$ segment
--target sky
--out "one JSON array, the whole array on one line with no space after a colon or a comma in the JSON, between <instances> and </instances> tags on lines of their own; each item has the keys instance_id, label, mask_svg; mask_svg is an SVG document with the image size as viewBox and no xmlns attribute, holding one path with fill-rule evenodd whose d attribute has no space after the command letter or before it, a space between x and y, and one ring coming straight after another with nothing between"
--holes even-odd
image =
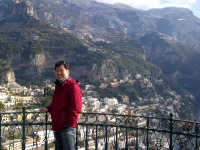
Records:
<instances>
[{"instance_id":1,"label":"sky","mask_svg":"<svg viewBox=\"0 0 200 150\"><path fill-rule=\"evenodd\" d=\"M135 8L146 10L153 8L161 8L173 6L180 7L182 7L190 9L193 13L193 14L199 18L200 18L200 0L95 0L97 1L105 3L107 3L111 4L120 2L121 3L127 4Z\"/></svg>"}]
</instances>

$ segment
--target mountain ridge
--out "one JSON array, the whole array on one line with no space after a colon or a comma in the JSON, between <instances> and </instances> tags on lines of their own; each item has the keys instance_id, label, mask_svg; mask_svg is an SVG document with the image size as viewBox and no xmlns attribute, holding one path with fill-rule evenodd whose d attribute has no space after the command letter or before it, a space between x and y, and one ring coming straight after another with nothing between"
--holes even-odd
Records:
<instances>
[{"instance_id":1,"label":"mountain ridge","mask_svg":"<svg viewBox=\"0 0 200 150\"><path fill-rule=\"evenodd\" d=\"M198 100L200 96L199 88L198 84L200 77L199 59L198 40L195 39L198 35L199 30L198 25L199 19L195 18L191 12L186 12L186 17L191 18L187 15L191 15L192 21L185 25L186 28L178 29L181 24L176 19L180 17L181 11L177 12L177 17L174 21L169 19L175 15L165 17L155 17L155 13L164 9L144 11L128 7L121 8L119 4L111 5L101 3L90 0L84 3L72 2L67 0L53 1L42 0L40 1L31 1L26 2L22 0L16 2L9 0L0 0L5 4L0 6L7 9L0 9L0 14L5 14L0 19L0 60L5 64L0 67L1 77L2 83L8 81L5 74L9 73L11 77L16 78L16 81L27 85L34 84L42 84L44 79L49 79L54 80L53 66L55 62L61 59L69 61L72 68L71 72L72 76L86 83L93 83L98 86L99 82L104 82L105 77L109 81L116 79L124 79L128 77L131 81L137 73L141 74L145 77L158 79L162 78L168 81L173 90L193 93ZM194 30L189 30L191 26L196 26L196 33L190 37ZM185 36L182 35L182 30L185 30ZM3 72L4 68L7 71ZM179 10L177 8L172 9Z\"/></svg>"}]
</instances>

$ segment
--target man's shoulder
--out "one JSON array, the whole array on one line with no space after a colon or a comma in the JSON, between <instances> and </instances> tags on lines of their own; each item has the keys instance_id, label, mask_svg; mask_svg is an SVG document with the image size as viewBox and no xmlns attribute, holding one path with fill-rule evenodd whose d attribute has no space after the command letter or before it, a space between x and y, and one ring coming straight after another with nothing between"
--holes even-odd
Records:
<instances>
[{"instance_id":1,"label":"man's shoulder","mask_svg":"<svg viewBox=\"0 0 200 150\"><path fill-rule=\"evenodd\" d=\"M80 86L80 81L76 80L72 79L74 78L69 77L66 81L66 85L67 84L73 85L76 84Z\"/></svg>"}]
</instances>

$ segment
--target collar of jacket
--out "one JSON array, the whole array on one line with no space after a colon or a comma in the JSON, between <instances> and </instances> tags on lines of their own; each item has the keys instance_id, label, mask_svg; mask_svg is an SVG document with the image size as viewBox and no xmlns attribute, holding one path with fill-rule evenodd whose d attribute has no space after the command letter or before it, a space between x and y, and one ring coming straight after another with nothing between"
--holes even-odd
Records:
<instances>
[{"instance_id":1,"label":"collar of jacket","mask_svg":"<svg viewBox=\"0 0 200 150\"><path fill-rule=\"evenodd\" d=\"M78 83L80 81L76 81L74 80L70 77L66 78L61 84L60 81L56 79L55 84L59 86L61 86L63 84L69 84L74 83Z\"/></svg>"},{"instance_id":2,"label":"collar of jacket","mask_svg":"<svg viewBox=\"0 0 200 150\"><path fill-rule=\"evenodd\" d=\"M62 83L60 83L60 81L56 79L56 81L54 83L58 85L62 85L69 77L68 75L66 78L62 80Z\"/></svg>"}]
</instances>

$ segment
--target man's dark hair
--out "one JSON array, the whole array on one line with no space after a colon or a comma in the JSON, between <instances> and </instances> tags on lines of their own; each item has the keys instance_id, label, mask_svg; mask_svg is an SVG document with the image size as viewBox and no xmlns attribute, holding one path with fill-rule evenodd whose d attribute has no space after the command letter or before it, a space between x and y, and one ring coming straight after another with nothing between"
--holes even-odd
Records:
<instances>
[{"instance_id":1,"label":"man's dark hair","mask_svg":"<svg viewBox=\"0 0 200 150\"><path fill-rule=\"evenodd\" d=\"M55 69L60 66L63 65L64 65L64 67L67 71L69 68L69 64L65 61L59 61L55 63Z\"/></svg>"}]
</instances>

